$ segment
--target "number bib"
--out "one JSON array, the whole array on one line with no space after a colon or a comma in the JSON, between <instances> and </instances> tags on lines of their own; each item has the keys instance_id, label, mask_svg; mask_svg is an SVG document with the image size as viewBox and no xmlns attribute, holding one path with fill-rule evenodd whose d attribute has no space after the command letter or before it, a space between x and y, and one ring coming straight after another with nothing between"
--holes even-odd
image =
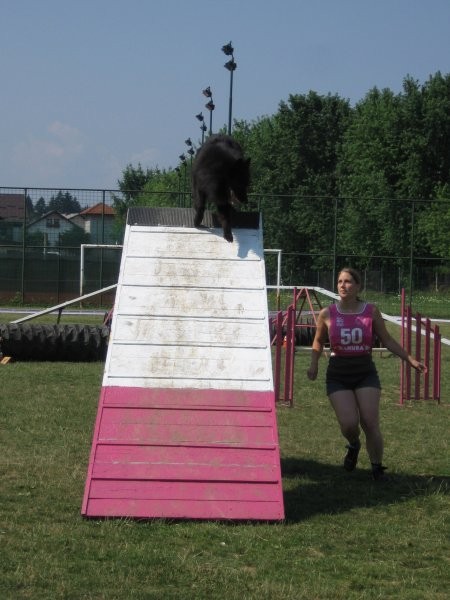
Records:
<instances>
[{"instance_id":1,"label":"number bib","mask_svg":"<svg viewBox=\"0 0 450 600\"><path fill-rule=\"evenodd\" d=\"M331 349L334 354L340 356L355 356L359 355L370 354L373 346L373 337L372 320L373 304L365 303L360 313L354 314L340 313L337 304L329 305L330 322L329 334Z\"/></svg>"}]
</instances>

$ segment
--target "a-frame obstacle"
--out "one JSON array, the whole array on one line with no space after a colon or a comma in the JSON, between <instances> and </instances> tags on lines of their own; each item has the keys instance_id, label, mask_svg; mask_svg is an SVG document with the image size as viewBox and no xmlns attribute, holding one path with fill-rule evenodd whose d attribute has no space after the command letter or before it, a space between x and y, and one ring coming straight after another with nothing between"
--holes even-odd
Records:
<instances>
[{"instance_id":1,"label":"a-frame obstacle","mask_svg":"<svg viewBox=\"0 0 450 600\"><path fill-rule=\"evenodd\" d=\"M197 229L193 227L193 209L134 208L129 210L110 338L91 451L82 509L85 517L176 518L198 519L279 520L284 518L279 449L274 397L262 237L259 214L239 213L234 224L234 243L227 243L211 212L205 213L205 228Z\"/></svg>"}]
</instances>

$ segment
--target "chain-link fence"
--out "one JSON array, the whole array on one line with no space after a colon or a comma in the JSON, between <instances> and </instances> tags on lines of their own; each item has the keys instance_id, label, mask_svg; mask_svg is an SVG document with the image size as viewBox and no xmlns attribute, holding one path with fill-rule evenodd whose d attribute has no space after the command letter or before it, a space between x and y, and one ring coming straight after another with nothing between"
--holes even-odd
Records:
<instances>
[{"instance_id":1,"label":"chain-link fence","mask_svg":"<svg viewBox=\"0 0 450 600\"><path fill-rule=\"evenodd\" d=\"M101 245L122 245L124 227L116 217L114 206L114 196L121 197L119 192L100 190L73 190L25 188L0 188L0 300L4 303L54 305L79 296L80 283L86 293L101 289L117 282L121 253L113 248L102 248ZM94 298L93 303L110 304L115 294L110 293L102 297ZM80 279L82 246L87 246L85 255L83 283Z\"/></svg>"},{"instance_id":2,"label":"chain-link fence","mask_svg":"<svg viewBox=\"0 0 450 600\"><path fill-rule=\"evenodd\" d=\"M450 202L440 201L405 200L252 195L247 209L262 212L265 248L282 250L280 262L277 253L266 253L267 285L304 286L314 285L334 290L337 272L343 265L352 265L362 272L367 290L398 294L403 287L411 293L418 290L437 291L450 287L450 258L445 249L450 247L444 216L450 217ZM52 305L78 297L81 291L86 294L114 284L118 277L124 228L123 215L118 215L117 208L124 198L119 191L107 190L18 188L0 188L0 301L4 303ZM179 190L166 196L160 193L153 197L153 203L162 206L169 204L184 207L191 205L190 195ZM93 304L109 305L114 293L92 299ZM429 251L430 239L442 253Z\"/></svg>"}]
</instances>

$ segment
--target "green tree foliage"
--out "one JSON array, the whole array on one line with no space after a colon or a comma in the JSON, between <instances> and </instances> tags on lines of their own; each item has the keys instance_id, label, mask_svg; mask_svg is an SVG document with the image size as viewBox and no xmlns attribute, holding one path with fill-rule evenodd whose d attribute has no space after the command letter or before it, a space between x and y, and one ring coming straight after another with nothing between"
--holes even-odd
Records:
<instances>
[{"instance_id":1,"label":"green tree foliage","mask_svg":"<svg viewBox=\"0 0 450 600\"><path fill-rule=\"evenodd\" d=\"M336 173L343 133L348 126L351 115L349 103L335 95L320 96L311 91L307 96L290 96L290 107L281 104L278 119L283 130L282 145L289 146L290 137L294 136L288 159L291 169L297 161L295 177L291 184L295 191L295 197L288 213L288 222L291 230L295 235L291 242L289 251L305 253L297 259L295 270L307 266L317 268L330 267L332 263L333 240L337 187ZM308 252L314 255L308 266Z\"/></svg>"},{"instance_id":2,"label":"green tree foliage","mask_svg":"<svg viewBox=\"0 0 450 600\"><path fill-rule=\"evenodd\" d=\"M121 196L114 195L113 198L114 207L119 221L124 222L125 220L128 208L140 204L141 193L147 183L159 174L159 169L143 169L140 162L136 168L129 163L122 174L122 178L118 180L118 184Z\"/></svg>"},{"instance_id":3,"label":"green tree foliage","mask_svg":"<svg viewBox=\"0 0 450 600\"><path fill-rule=\"evenodd\" d=\"M369 267L375 258L382 263L383 257L402 256L404 265L409 259L411 248L411 230L415 232L414 253L437 256L448 255L448 206L450 179L450 76L437 72L422 85L408 75L404 80L401 93L373 88L354 106L337 95L320 95L313 91L306 94L293 94L280 103L276 113L251 121L234 121L233 136L242 144L245 155L251 158L251 181L249 209L261 210L264 222L264 243L266 248L281 248L284 254L283 265L289 272L298 273L304 268L330 268L335 252L361 268ZM189 159L173 170L161 171L128 165L119 184L122 196L116 199L116 208L123 218L129 206L139 204L162 206L189 206L191 164ZM338 246L333 248L335 227L338 233ZM386 263L392 266L392 259L386 259Z\"/></svg>"},{"instance_id":4,"label":"green tree foliage","mask_svg":"<svg viewBox=\"0 0 450 600\"><path fill-rule=\"evenodd\" d=\"M172 207L183 206L190 206L190 191L191 187L190 180L190 170L185 162L175 170L164 171L155 173L153 177L145 184L140 197L140 204L147 206Z\"/></svg>"},{"instance_id":5,"label":"green tree foliage","mask_svg":"<svg viewBox=\"0 0 450 600\"><path fill-rule=\"evenodd\" d=\"M336 170L342 137L351 116L349 103L335 95L320 96L313 91L306 95L291 95L287 102L281 102L277 114L258 120L250 128L241 123L237 129L237 134L247 138L243 143L245 151L252 159L252 192L257 195L264 217L264 227L265 243L267 247L282 248L285 253L285 266L289 271L297 268L296 262L304 264L308 258L288 253L308 252L318 254L314 260L316 265L326 263L333 234L334 218L334 197L337 191ZM316 196L328 197L326 202Z\"/></svg>"},{"instance_id":6,"label":"green tree foliage","mask_svg":"<svg viewBox=\"0 0 450 600\"><path fill-rule=\"evenodd\" d=\"M74 247L78 247L82 244L90 243L91 239L90 235L81 228L74 225L72 228L66 231L60 235L59 242L60 246Z\"/></svg>"},{"instance_id":7,"label":"green tree foliage","mask_svg":"<svg viewBox=\"0 0 450 600\"><path fill-rule=\"evenodd\" d=\"M423 87L423 125L426 148L424 155L424 165L423 174L428 182L428 187L423 197L434 197L440 187L450 183L450 74L443 77L439 71L427 81Z\"/></svg>"},{"instance_id":8,"label":"green tree foliage","mask_svg":"<svg viewBox=\"0 0 450 600\"><path fill-rule=\"evenodd\" d=\"M438 72L422 86L410 77L404 79L402 92L396 95L388 89L380 91L374 87L355 108L352 120L343 137L342 153L339 163L339 194L347 199L341 212L339 239L341 252L349 252L353 246L356 252L367 256L360 266L367 266L373 256L390 255L403 255L406 261L410 251L410 237L414 220L419 223L424 219L428 225L419 227L423 235L415 237L414 252L421 254L430 250L430 245L424 234L432 219L436 216L429 203L413 201L433 199L439 187L449 183L450 171L450 76L444 77Z\"/></svg>"},{"instance_id":9,"label":"green tree foliage","mask_svg":"<svg viewBox=\"0 0 450 600\"><path fill-rule=\"evenodd\" d=\"M187 159L174 169L165 170L153 169L143 170L140 164L136 168L131 165L127 166L119 183L119 188L122 193L122 197L114 196L114 206L117 212L119 221L124 222L129 206L153 206L164 207L191 206L191 181L192 159Z\"/></svg>"},{"instance_id":10,"label":"green tree foliage","mask_svg":"<svg viewBox=\"0 0 450 600\"><path fill-rule=\"evenodd\" d=\"M33 246L42 247L44 243L44 234L41 232L32 232L31 234L27 228L25 235L27 247L31 247Z\"/></svg>"},{"instance_id":11,"label":"green tree foliage","mask_svg":"<svg viewBox=\"0 0 450 600\"><path fill-rule=\"evenodd\" d=\"M25 200L26 207L25 211L27 216L28 221L34 217L34 209L31 197L27 194Z\"/></svg>"},{"instance_id":12,"label":"green tree foliage","mask_svg":"<svg viewBox=\"0 0 450 600\"><path fill-rule=\"evenodd\" d=\"M436 199L421 214L418 223L418 232L428 253L436 257L450 257L450 185L446 183L436 188Z\"/></svg>"},{"instance_id":13,"label":"green tree foliage","mask_svg":"<svg viewBox=\"0 0 450 600\"><path fill-rule=\"evenodd\" d=\"M45 199L41 196L36 203L34 207L34 213L36 217L37 218L38 218L44 215L48 211Z\"/></svg>"},{"instance_id":14,"label":"green tree foliage","mask_svg":"<svg viewBox=\"0 0 450 600\"><path fill-rule=\"evenodd\" d=\"M364 268L368 266L372 257L390 253L396 238L392 227L395 215L397 224L400 217L399 206L387 199L395 198L395 191L399 181L400 148L399 137L402 131L402 127L399 117L399 99L389 90L380 91L375 87L356 105L351 122L343 137L342 151L339 163L339 196L345 198L341 203L339 217L339 253L350 256L357 253L366 257L357 266ZM401 227L403 234L405 229Z\"/></svg>"},{"instance_id":15,"label":"green tree foliage","mask_svg":"<svg viewBox=\"0 0 450 600\"><path fill-rule=\"evenodd\" d=\"M47 212L54 210L59 212L63 214L75 214L81 212L81 207L77 199L68 192L59 191L56 196L52 196L48 204Z\"/></svg>"},{"instance_id":16,"label":"green tree foliage","mask_svg":"<svg viewBox=\"0 0 450 600\"><path fill-rule=\"evenodd\" d=\"M44 198L41 196L36 203L33 210L35 217L38 218L50 211L54 210L64 214L72 214L79 213L82 209L76 197L71 195L70 192L65 192L59 191L56 195L52 196L50 200L47 204Z\"/></svg>"}]
</instances>

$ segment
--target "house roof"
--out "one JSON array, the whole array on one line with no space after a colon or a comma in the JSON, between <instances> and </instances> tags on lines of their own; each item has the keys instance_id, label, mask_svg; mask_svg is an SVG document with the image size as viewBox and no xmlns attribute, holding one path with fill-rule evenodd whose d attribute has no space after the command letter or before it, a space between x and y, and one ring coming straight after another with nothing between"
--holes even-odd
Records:
<instances>
[{"instance_id":1,"label":"house roof","mask_svg":"<svg viewBox=\"0 0 450 600\"><path fill-rule=\"evenodd\" d=\"M56 210L51 210L28 224L28 228L35 224L48 218L52 215L59 217L61 221L62 220L66 221L74 225L74 223L65 215Z\"/></svg>"},{"instance_id":2,"label":"house roof","mask_svg":"<svg viewBox=\"0 0 450 600\"><path fill-rule=\"evenodd\" d=\"M16 221L20 220L23 221L25 214L24 202L25 196L22 194L16 194L0 193L0 219L12 221Z\"/></svg>"},{"instance_id":3,"label":"house roof","mask_svg":"<svg viewBox=\"0 0 450 600\"><path fill-rule=\"evenodd\" d=\"M103 203L100 202L93 206L85 209L78 214L84 216L100 215L104 214L105 215L111 215L111 216L115 215L115 209L109 205L105 204L103 210Z\"/></svg>"}]
</instances>

